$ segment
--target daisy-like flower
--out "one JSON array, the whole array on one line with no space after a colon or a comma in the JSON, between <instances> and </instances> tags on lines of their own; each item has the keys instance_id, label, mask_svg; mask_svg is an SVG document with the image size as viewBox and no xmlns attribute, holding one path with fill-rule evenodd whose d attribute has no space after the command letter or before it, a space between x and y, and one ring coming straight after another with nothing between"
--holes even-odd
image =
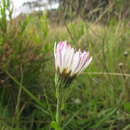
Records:
<instances>
[{"instance_id":1,"label":"daisy-like flower","mask_svg":"<svg viewBox=\"0 0 130 130\"><path fill-rule=\"evenodd\" d=\"M68 44L67 43L66 41L62 41L57 44L55 42L54 50L55 64L56 72L61 75L61 77L72 80L72 79L78 75L91 63L92 59L92 58L89 53L90 52L82 51L80 49L77 51Z\"/></svg>"}]
</instances>

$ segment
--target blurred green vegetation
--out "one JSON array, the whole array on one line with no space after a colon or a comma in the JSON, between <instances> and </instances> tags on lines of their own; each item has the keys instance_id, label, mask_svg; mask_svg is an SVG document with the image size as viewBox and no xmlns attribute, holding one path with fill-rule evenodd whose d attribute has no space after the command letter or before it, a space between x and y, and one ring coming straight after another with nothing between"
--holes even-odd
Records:
<instances>
[{"instance_id":1,"label":"blurred green vegetation","mask_svg":"<svg viewBox=\"0 0 130 130\"><path fill-rule=\"evenodd\" d=\"M130 27L128 19L118 20L113 17L105 24L95 21L84 20L80 17L77 17L74 21L69 20L59 23L52 23L51 18L48 20L48 12L44 12L40 15L35 14L31 15L22 15L12 20L12 8L10 5L8 0L2 0L0 8L0 61L1 59L0 66L0 130L51 130L50 123L55 117L56 100L55 96L54 75L55 71L54 66L53 47L55 42L66 40L74 47L83 49L89 51L93 57L93 60L91 64L73 83L71 90L66 90L66 94L70 93L63 112L63 122L64 130L129 130L130 128L130 50ZM7 9L9 12L10 20L7 20Z\"/></svg>"},{"instance_id":2,"label":"blurred green vegetation","mask_svg":"<svg viewBox=\"0 0 130 130\"><path fill-rule=\"evenodd\" d=\"M78 16L83 17L81 18L93 21L98 21L106 23L113 17L115 17L117 19L127 18L130 17L130 0L48 0L53 2L55 1L59 1L59 8L62 13L62 17L63 15L65 19L70 18L68 19L72 19Z\"/></svg>"}]
</instances>

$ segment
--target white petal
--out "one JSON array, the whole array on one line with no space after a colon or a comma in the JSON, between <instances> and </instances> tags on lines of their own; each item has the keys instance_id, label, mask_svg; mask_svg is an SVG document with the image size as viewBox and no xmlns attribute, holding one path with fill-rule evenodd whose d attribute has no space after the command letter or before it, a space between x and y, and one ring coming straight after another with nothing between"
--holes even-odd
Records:
<instances>
[{"instance_id":1,"label":"white petal","mask_svg":"<svg viewBox=\"0 0 130 130\"><path fill-rule=\"evenodd\" d=\"M63 47L61 51L61 57L62 63L60 67L61 69L61 74L62 72L65 68L65 61L67 50L67 44L68 43L64 42Z\"/></svg>"},{"instance_id":2,"label":"white petal","mask_svg":"<svg viewBox=\"0 0 130 130\"><path fill-rule=\"evenodd\" d=\"M80 62L80 51L79 51L74 54L71 67L72 75L75 74L75 71L78 66Z\"/></svg>"},{"instance_id":3,"label":"white petal","mask_svg":"<svg viewBox=\"0 0 130 130\"><path fill-rule=\"evenodd\" d=\"M70 48L67 44L66 49L64 56L64 63L63 67L66 69L67 69L68 62L70 54Z\"/></svg>"},{"instance_id":4,"label":"white petal","mask_svg":"<svg viewBox=\"0 0 130 130\"><path fill-rule=\"evenodd\" d=\"M73 47L72 49L71 46L67 45L66 53L65 56L66 54L64 61L64 67L67 71L68 73L70 70L70 66L72 58L74 51Z\"/></svg>"}]
</instances>

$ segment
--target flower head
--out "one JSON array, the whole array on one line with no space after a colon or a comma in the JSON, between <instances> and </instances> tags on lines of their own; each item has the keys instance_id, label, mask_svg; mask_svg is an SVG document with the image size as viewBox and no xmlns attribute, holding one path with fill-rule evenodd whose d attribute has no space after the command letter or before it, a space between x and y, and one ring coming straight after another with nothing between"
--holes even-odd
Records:
<instances>
[{"instance_id":1,"label":"flower head","mask_svg":"<svg viewBox=\"0 0 130 130\"><path fill-rule=\"evenodd\" d=\"M55 44L54 49L55 63L56 71L61 75L64 77L72 79L73 78L78 75L87 67L88 67L88 66L92 60L92 56L91 58L89 52L83 51L80 50L80 49L77 51L68 44L66 43L68 42L64 41L62 42L57 43L59 44Z\"/></svg>"}]
</instances>

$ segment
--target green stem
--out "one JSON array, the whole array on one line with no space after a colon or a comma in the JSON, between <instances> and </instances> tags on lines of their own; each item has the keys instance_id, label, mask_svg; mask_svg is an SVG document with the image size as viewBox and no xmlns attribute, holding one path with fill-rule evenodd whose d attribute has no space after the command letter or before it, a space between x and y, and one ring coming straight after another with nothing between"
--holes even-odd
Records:
<instances>
[{"instance_id":1,"label":"green stem","mask_svg":"<svg viewBox=\"0 0 130 130\"><path fill-rule=\"evenodd\" d=\"M62 116L62 113L61 113L64 108L65 99L64 95L65 96L64 94L65 90L65 86L66 86L70 85L66 83L68 82L66 82L59 77L59 75L55 74L55 81L56 95L57 102L56 109L56 120L57 128L54 129L57 130L62 130L62 118L61 120Z\"/></svg>"},{"instance_id":2,"label":"green stem","mask_svg":"<svg viewBox=\"0 0 130 130\"><path fill-rule=\"evenodd\" d=\"M56 121L59 127L60 127L60 118L61 114L60 103L61 105L60 98L61 98L60 93L60 86L59 84L56 88L56 95L57 101L56 114Z\"/></svg>"},{"instance_id":3,"label":"green stem","mask_svg":"<svg viewBox=\"0 0 130 130\"><path fill-rule=\"evenodd\" d=\"M61 130L61 104L62 100L61 93L62 85L61 87L62 84L57 75L55 75L55 79L56 91L57 107L56 105L56 122L58 126L59 127L55 130Z\"/></svg>"}]
</instances>

